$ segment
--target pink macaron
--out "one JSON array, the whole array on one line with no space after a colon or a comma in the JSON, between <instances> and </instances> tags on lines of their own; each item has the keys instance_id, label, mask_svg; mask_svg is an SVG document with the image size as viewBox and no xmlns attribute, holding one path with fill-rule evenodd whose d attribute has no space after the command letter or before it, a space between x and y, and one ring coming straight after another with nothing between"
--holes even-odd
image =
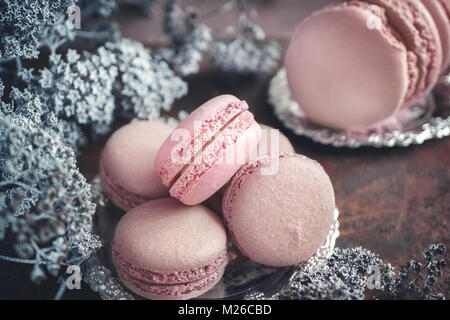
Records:
<instances>
[{"instance_id":1,"label":"pink macaron","mask_svg":"<svg viewBox=\"0 0 450 320\"><path fill-rule=\"evenodd\" d=\"M107 142L102 152L100 162L100 172L103 189L108 197L120 208L124 210L128 210L140 204L149 200L168 196L169 192L168 188L162 184L160 179L154 170L154 162L158 149L174 128L164 123L149 121L137 121L126 125L114 132Z\"/></svg>"},{"instance_id":2,"label":"pink macaron","mask_svg":"<svg viewBox=\"0 0 450 320\"><path fill-rule=\"evenodd\" d=\"M267 125L261 124L262 133L260 142L258 146L257 152L258 156L263 156L267 154L274 153L282 153L280 152L289 153L295 153L294 147L286 136L277 129Z\"/></svg>"},{"instance_id":3,"label":"pink macaron","mask_svg":"<svg viewBox=\"0 0 450 320\"><path fill-rule=\"evenodd\" d=\"M226 242L226 233L223 224L217 215L202 205L192 206L185 206L173 198L164 198L147 202L127 212L117 225L112 245L112 258L117 272L124 285L137 294L150 299L189 299L199 296L213 287L220 280L228 261Z\"/></svg>"},{"instance_id":4,"label":"pink macaron","mask_svg":"<svg viewBox=\"0 0 450 320\"><path fill-rule=\"evenodd\" d=\"M443 68L444 52L441 37L437 25L429 11L420 0L369 0L365 1L349 1L328 6L312 15L301 23L292 37L285 59L285 65L289 84L293 97L308 118L323 126L350 131L382 130L384 128L399 128L399 114L418 99L430 92L437 82Z\"/></svg>"},{"instance_id":5,"label":"pink macaron","mask_svg":"<svg viewBox=\"0 0 450 320\"><path fill-rule=\"evenodd\" d=\"M229 180L242 164L246 163L257 148L262 130L248 109L247 103L231 95L221 95L206 102L190 114L171 134L162 145L155 159L155 169L161 178L164 185L170 188L170 195L178 199L185 204L190 205L201 203L217 191Z\"/></svg>"},{"instance_id":6,"label":"pink macaron","mask_svg":"<svg viewBox=\"0 0 450 320\"><path fill-rule=\"evenodd\" d=\"M450 65L450 0L422 0L422 2L426 7L432 16L435 22L439 32L442 44L443 59L442 68L443 72L447 71Z\"/></svg>"},{"instance_id":7,"label":"pink macaron","mask_svg":"<svg viewBox=\"0 0 450 320\"><path fill-rule=\"evenodd\" d=\"M282 154L267 155L245 165L236 173L225 192L222 204L223 215L232 238L242 254L254 261L266 265L279 267L293 265L308 260L325 241L333 220L333 213L335 205L335 199L332 185L328 176L321 166L315 161L297 154Z\"/></svg>"}]
</instances>

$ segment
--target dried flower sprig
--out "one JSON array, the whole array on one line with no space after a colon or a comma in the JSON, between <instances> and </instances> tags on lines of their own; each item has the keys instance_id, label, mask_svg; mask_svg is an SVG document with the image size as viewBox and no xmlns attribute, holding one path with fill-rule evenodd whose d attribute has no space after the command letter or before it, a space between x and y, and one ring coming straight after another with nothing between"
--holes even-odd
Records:
<instances>
[{"instance_id":1,"label":"dried flower sprig","mask_svg":"<svg viewBox=\"0 0 450 320\"><path fill-rule=\"evenodd\" d=\"M224 70L240 74L269 73L275 69L278 64L277 60L280 58L280 50L278 46L275 42L264 44L258 44L244 37L239 37L231 41L223 41L216 43L211 53L213 63L220 67Z\"/></svg>"},{"instance_id":2,"label":"dried flower sprig","mask_svg":"<svg viewBox=\"0 0 450 320\"><path fill-rule=\"evenodd\" d=\"M85 134L76 123L67 121L59 118L51 111L45 105L41 96L33 91L28 89L22 90L12 87L9 96L9 103L6 103L0 100L0 119L8 118L10 120L19 125L25 120L30 121L35 124L34 125L59 136L62 141L76 152L78 147L86 145L87 140Z\"/></svg>"},{"instance_id":3,"label":"dried flower sprig","mask_svg":"<svg viewBox=\"0 0 450 320\"><path fill-rule=\"evenodd\" d=\"M94 16L107 17L111 15L115 11L119 8L116 0L77 0L77 5L79 5L83 16Z\"/></svg>"},{"instance_id":4,"label":"dried flower sprig","mask_svg":"<svg viewBox=\"0 0 450 320\"><path fill-rule=\"evenodd\" d=\"M28 108L28 113L21 113L30 118L29 110L35 110L34 119L47 119L45 124L60 132L64 139L75 151L87 142L84 133L92 139L108 133L114 120L118 117L135 118L154 120L159 118L161 111L170 109L174 101L187 93L187 85L182 79L175 75L166 62L155 56L138 42L126 39L122 39L114 42L107 42L93 53L87 52L80 53L70 48L65 55L50 54L49 67L39 70L35 76L32 70L22 69L19 73L22 80L28 83L29 88L22 96L27 92L28 97L22 97L22 103L15 103L20 106L27 101L31 101L31 94L37 99L38 108ZM20 110L12 110L16 113Z\"/></svg>"},{"instance_id":5,"label":"dried flower sprig","mask_svg":"<svg viewBox=\"0 0 450 320\"><path fill-rule=\"evenodd\" d=\"M91 131L91 136L107 134L114 119L115 100L111 93L115 79L118 75L118 71L115 65L115 57L103 48L99 48L94 55L86 52L81 55L71 48L64 57L56 54L50 55L50 68L41 69L35 90L39 93L48 109L61 118L74 121L81 126L88 126Z\"/></svg>"},{"instance_id":6,"label":"dried flower sprig","mask_svg":"<svg viewBox=\"0 0 450 320\"><path fill-rule=\"evenodd\" d=\"M194 10L182 11L178 0L168 0L165 7L164 30L171 39L174 45L173 49L164 49L159 52L163 58L174 66L175 70L184 75L198 72L200 63L205 52L209 54L213 63L225 71L242 74L259 74L272 72L277 67L280 54L280 46L275 42L265 42L265 32L248 17L245 0L230 0L212 13L201 16ZM203 21L215 15L219 15L233 9L237 11L237 34L235 39L215 40L212 36L213 32Z\"/></svg>"},{"instance_id":7,"label":"dried flower sprig","mask_svg":"<svg viewBox=\"0 0 450 320\"><path fill-rule=\"evenodd\" d=\"M74 4L74 0L31 0L27 1L19 0L0 0L0 60L6 60L13 59L17 57L30 58L38 58L40 44L39 39L39 33L48 28L51 28L60 17L66 13L68 7Z\"/></svg>"},{"instance_id":8,"label":"dried flower sprig","mask_svg":"<svg viewBox=\"0 0 450 320\"><path fill-rule=\"evenodd\" d=\"M199 72L199 64L203 57L203 53L209 49L212 41L211 30L206 25L199 23L197 13L194 11L185 12L180 8L178 0L168 0L165 5L164 28L165 33L170 37L174 45L174 48L165 48L159 51L162 58L172 64L176 71L183 75Z\"/></svg>"},{"instance_id":9,"label":"dried flower sprig","mask_svg":"<svg viewBox=\"0 0 450 320\"><path fill-rule=\"evenodd\" d=\"M0 78L0 232L0 240L12 239L12 247L17 257L0 256L9 261L35 264L30 276L33 282L41 282L48 274L57 275L63 265L83 263L102 244L92 229L92 218L95 208L89 185L77 168L75 156L79 147L87 143L87 138L107 133L114 119L121 116L132 118L158 119L162 110L168 110L176 99L187 93L187 84L174 74L169 65L137 42L120 38L116 28L109 24L96 25L91 31L73 30L66 24L65 9L75 1L9 1L7 6L0 0L0 63L16 58L16 72L1 67L0 72L15 76L13 86L19 78L26 88L21 90L8 86L9 95L4 98L5 86ZM117 7L114 0L78 1L83 15L109 15ZM50 49L49 65L45 69L35 70L22 67L22 58L36 58L40 48L45 46ZM99 47L93 52L81 52L71 49L61 54L57 51L62 45L77 38L94 40ZM140 5L151 4L152 0L141 0Z\"/></svg>"},{"instance_id":10,"label":"dried flower sprig","mask_svg":"<svg viewBox=\"0 0 450 320\"><path fill-rule=\"evenodd\" d=\"M291 280L289 285L279 293L279 299L337 299L341 300L358 299L364 299L369 273L369 267L377 267L380 273L380 279L392 276L394 271L390 264L384 264L377 254L358 246L357 248L347 249L336 248L333 254L323 266L318 266L302 269Z\"/></svg>"},{"instance_id":11,"label":"dried flower sprig","mask_svg":"<svg viewBox=\"0 0 450 320\"><path fill-rule=\"evenodd\" d=\"M258 291L249 295L246 299L265 299L328 300L359 300L369 298L400 299L444 299L443 294L433 292L436 281L441 274L446 264L442 257L446 247L442 244L436 244L431 246L424 252L425 264L412 260L406 265L401 267L397 274L394 268L389 264L384 263L377 254L361 247L347 249L335 248L332 256L322 265L302 264L286 286L272 296L267 297Z\"/></svg>"},{"instance_id":12,"label":"dried flower sprig","mask_svg":"<svg viewBox=\"0 0 450 320\"><path fill-rule=\"evenodd\" d=\"M80 6L83 16L94 16L107 17L119 10L119 1L115 0L78 0L77 5ZM126 3L133 6L137 7L142 10L144 10L147 14L151 13L152 6L156 0L121 0L122 3Z\"/></svg>"},{"instance_id":13,"label":"dried flower sprig","mask_svg":"<svg viewBox=\"0 0 450 320\"><path fill-rule=\"evenodd\" d=\"M90 186L78 170L74 154L57 136L39 128L33 121L17 115L15 120L7 117L0 120L0 171L1 175L0 190L0 239L1 241L9 230L14 238L13 248L20 258L34 260L35 264L32 274L32 280L41 281L44 277L43 265L51 275L57 275L63 263L79 265L101 246L101 241L92 231L92 217L95 211L95 206L91 201Z\"/></svg>"},{"instance_id":14,"label":"dried flower sprig","mask_svg":"<svg viewBox=\"0 0 450 320\"><path fill-rule=\"evenodd\" d=\"M423 263L418 261L412 260L406 265L401 266L397 277L386 279L385 285L392 296L397 299L427 299L440 300L444 299L444 295L440 293L433 293L433 287L438 279L441 275L446 263L442 257L446 249L443 243L430 245L423 255L424 259Z\"/></svg>"},{"instance_id":15,"label":"dried flower sprig","mask_svg":"<svg viewBox=\"0 0 450 320\"><path fill-rule=\"evenodd\" d=\"M271 73L277 66L281 51L280 45L273 41L266 42L266 36L264 31L250 19L247 13L246 5L244 0L235 0L238 12L238 33L236 39L232 40L226 39L215 43L211 51L212 62L226 71L242 74L258 74Z\"/></svg>"},{"instance_id":16,"label":"dried flower sprig","mask_svg":"<svg viewBox=\"0 0 450 320\"><path fill-rule=\"evenodd\" d=\"M138 42L132 40L124 39L118 42L114 42L106 43L104 47L106 51L115 56L116 64L119 73L115 83L113 93L117 100L118 110L118 115L130 118L136 117L142 119L154 120L159 118L161 111L169 110L175 100L180 98L187 93L187 84L180 77L176 76L167 63L156 56L148 49Z\"/></svg>"}]
</instances>

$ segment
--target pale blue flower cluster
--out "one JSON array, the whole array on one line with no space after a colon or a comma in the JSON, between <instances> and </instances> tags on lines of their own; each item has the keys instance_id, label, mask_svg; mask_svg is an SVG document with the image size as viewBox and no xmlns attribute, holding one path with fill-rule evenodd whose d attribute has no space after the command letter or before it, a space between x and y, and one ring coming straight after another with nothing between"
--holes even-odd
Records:
<instances>
[{"instance_id":1,"label":"pale blue flower cluster","mask_svg":"<svg viewBox=\"0 0 450 320\"><path fill-rule=\"evenodd\" d=\"M0 196L0 240L4 239L7 229L11 231L14 237L13 247L19 258L35 260L35 268L32 274L35 280L43 280L43 265L50 274L57 275L62 265L80 264L101 246L101 241L93 232L92 222L95 206L91 200L90 186L77 167L75 156L71 148L67 147L56 134L39 128L34 121L17 114L14 118L7 116L0 119L0 167L1 179L0 186L3 191Z\"/></svg>"},{"instance_id":2,"label":"pale blue flower cluster","mask_svg":"<svg viewBox=\"0 0 450 320\"><path fill-rule=\"evenodd\" d=\"M116 98L118 107L118 113L122 116L153 120L159 118L161 111L169 111L175 100L187 94L187 85L180 77L176 76L168 64L157 57L150 50L145 48L141 43L126 39L117 42L110 42L105 44L104 50L114 56L119 74L115 83L113 93Z\"/></svg>"},{"instance_id":3,"label":"pale blue flower cluster","mask_svg":"<svg viewBox=\"0 0 450 320\"><path fill-rule=\"evenodd\" d=\"M28 82L28 89L23 92L13 88L15 102L19 98L28 105L32 102L36 105L26 108L20 102L13 104L20 107L10 111L15 113L22 112L28 118L33 111L35 123L41 123L42 118L46 119L43 124L48 124L62 134L62 139L76 150L86 143L86 136L92 139L110 132L113 122L119 117L154 120L159 118L162 111L169 111L175 100L187 94L187 84L175 74L166 62L153 55L151 51L138 42L126 39L122 39L114 42L107 42L93 53L87 52L80 53L70 48L65 55L51 54L49 60L49 66L32 74L33 70L23 69L19 74L24 82ZM61 126L55 121L48 120L61 120Z\"/></svg>"},{"instance_id":4,"label":"pale blue flower cluster","mask_svg":"<svg viewBox=\"0 0 450 320\"><path fill-rule=\"evenodd\" d=\"M39 33L44 32L46 28L51 28L60 17L61 15L65 13L68 7L75 2L72 0L0 0L0 60L6 60L18 57L29 58L37 58L39 53L40 44L39 39Z\"/></svg>"},{"instance_id":5,"label":"pale blue flower cluster","mask_svg":"<svg viewBox=\"0 0 450 320\"><path fill-rule=\"evenodd\" d=\"M41 70L36 83L33 88L42 98L46 108L62 119L73 121L83 127L89 127L92 136L102 135L108 133L114 119L115 101L112 92L113 85L118 73L115 56L103 48L99 48L94 54L85 52L81 55L71 48L65 56L54 54L50 56L50 67Z\"/></svg>"},{"instance_id":6,"label":"pale blue flower cluster","mask_svg":"<svg viewBox=\"0 0 450 320\"><path fill-rule=\"evenodd\" d=\"M64 274L60 268L69 265L80 265L102 246L102 242L94 232L93 217L96 207L90 185L77 167L76 156L80 154L80 148L97 137L109 133L114 121L119 118L159 119L162 111L169 111L174 101L187 93L187 84L174 73L167 63L137 42L121 38L116 28L109 24L99 24L89 31L77 31L68 27L65 16L67 7L77 1L35 1L0 0L0 241L7 240L15 255L0 253L0 259L32 264L31 281L40 282L49 275L60 276ZM84 15L97 16L107 16L118 8L115 0L78 1ZM41 66L45 59L31 68L23 67L22 58L37 58L41 47L47 47L50 53L47 65ZM76 44L77 39L88 40L96 47L88 51L78 51L74 49L61 49L63 45ZM136 1L139 6L150 5L152 0ZM16 70L12 71L10 62L16 60Z\"/></svg>"}]
</instances>

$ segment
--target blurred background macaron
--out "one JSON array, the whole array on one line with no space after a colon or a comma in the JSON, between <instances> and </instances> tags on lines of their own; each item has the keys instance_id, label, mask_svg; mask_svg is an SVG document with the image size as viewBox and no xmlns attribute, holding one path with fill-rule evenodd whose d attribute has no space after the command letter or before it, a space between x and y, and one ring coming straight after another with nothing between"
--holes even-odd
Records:
<instances>
[{"instance_id":1,"label":"blurred background macaron","mask_svg":"<svg viewBox=\"0 0 450 320\"><path fill-rule=\"evenodd\" d=\"M286 53L285 64L289 86L293 96L307 117L314 122L324 126L347 131L365 132L369 130L398 129L401 125L399 119L401 112L408 112L413 104L432 90L436 84L449 59L447 50L449 21L443 18L445 6L437 5L436 2L447 3L439 0L424 1L414 0L368 0L366 1L348 1L330 5L314 13L300 24L293 35ZM431 14L425 5L434 10Z\"/></svg>"},{"instance_id":2,"label":"blurred background macaron","mask_svg":"<svg viewBox=\"0 0 450 320\"><path fill-rule=\"evenodd\" d=\"M100 162L100 172L102 185L105 192L112 202L120 208L126 211L142 203L152 199L156 199L168 196L169 192L168 188L162 184L161 180L154 170L154 161L159 148L165 139L167 138L174 128L162 122L146 121L135 121L123 126L114 132L107 142L102 152Z\"/></svg>"}]
</instances>

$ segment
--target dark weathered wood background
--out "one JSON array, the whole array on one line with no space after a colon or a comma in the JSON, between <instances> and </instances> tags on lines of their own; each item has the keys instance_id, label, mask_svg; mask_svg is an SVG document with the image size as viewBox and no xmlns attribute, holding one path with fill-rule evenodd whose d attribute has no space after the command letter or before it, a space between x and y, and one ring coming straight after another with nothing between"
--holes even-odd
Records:
<instances>
[{"instance_id":1,"label":"dark weathered wood background","mask_svg":"<svg viewBox=\"0 0 450 320\"><path fill-rule=\"evenodd\" d=\"M345 247L362 246L377 252L386 261L398 267L412 259L421 259L423 251L432 243L443 242L450 250L450 139L429 141L422 145L405 148L386 149L362 148L354 150L344 148L340 149L319 145L305 138L294 135L277 120L267 102L267 88L270 77L246 78L227 75L206 65L199 74L187 78L189 85L189 94L175 104L174 111L181 109L191 111L205 101L219 94L228 93L233 94L247 101L258 121L278 128L289 137L297 151L319 161L330 176L335 188L337 205L340 210L341 235L336 245ZM295 24L295 17L303 18L309 11L331 1L302 1L285 0L281 1L261 1L259 19L266 22L264 26L270 35L281 40L285 46ZM0 261L0 299L17 298L52 298L58 285L52 280L41 286L28 284L29 267ZM144 17L130 19L134 13L126 13L118 17L125 35L147 42L151 45L164 39L158 30L144 32L146 28L153 30L155 23ZM103 141L86 149L80 163L83 172L90 178L98 172L97 164ZM66 293L65 298L76 299L99 299L84 283L82 290L73 290ZM449 298L450 294L450 273L448 268L439 283L440 290ZM276 17L271 25L268 17ZM446 256L448 263L450 255L447 251Z\"/></svg>"}]
</instances>

